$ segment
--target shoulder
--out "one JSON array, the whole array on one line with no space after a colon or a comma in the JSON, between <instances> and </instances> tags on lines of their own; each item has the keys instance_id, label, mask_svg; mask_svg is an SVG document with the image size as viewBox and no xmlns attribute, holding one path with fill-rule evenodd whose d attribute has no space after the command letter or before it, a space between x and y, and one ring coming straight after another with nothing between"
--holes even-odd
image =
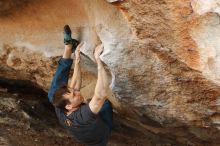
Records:
<instances>
[{"instance_id":1,"label":"shoulder","mask_svg":"<svg viewBox=\"0 0 220 146\"><path fill-rule=\"evenodd\" d=\"M97 116L97 114L93 113L90 107L89 108L89 104L83 104L78 108L80 109L76 111L83 113L81 114L84 114L93 116Z\"/></svg>"},{"instance_id":2,"label":"shoulder","mask_svg":"<svg viewBox=\"0 0 220 146\"><path fill-rule=\"evenodd\" d=\"M76 117L79 121L84 122L92 121L97 119L98 115L93 113L90 108L88 104L82 104L77 110L73 112L72 116Z\"/></svg>"},{"instance_id":3,"label":"shoulder","mask_svg":"<svg viewBox=\"0 0 220 146\"><path fill-rule=\"evenodd\" d=\"M69 123L65 123L68 121L66 120L70 121L70 119L68 119L66 115L64 111L60 109L55 107L55 109L56 115L61 125L65 127L67 126L67 127L70 125L66 125Z\"/></svg>"},{"instance_id":4,"label":"shoulder","mask_svg":"<svg viewBox=\"0 0 220 146\"><path fill-rule=\"evenodd\" d=\"M94 114L98 114L102 107L106 99L106 98L101 97L96 95L95 94L92 98L92 99L89 104L89 106L91 110Z\"/></svg>"},{"instance_id":5,"label":"shoulder","mask_svg":"<svg viewBox=\"0 0 220 146\"><path fill-rule=\"evenodd\" d=\"M54 107L55 108L55 112L59 120L60 118L60 120L63 119L64 119L65 115L64 110L63 112L60 108Z\"/></svg>"}]
</instances>

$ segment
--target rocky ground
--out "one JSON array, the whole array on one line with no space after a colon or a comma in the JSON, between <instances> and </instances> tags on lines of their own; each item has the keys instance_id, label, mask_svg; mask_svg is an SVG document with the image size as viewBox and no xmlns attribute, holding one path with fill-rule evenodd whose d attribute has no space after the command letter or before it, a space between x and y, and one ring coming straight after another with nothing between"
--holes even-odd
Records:
<instances>
[{"instance_id":1,"label":"rocky ground","mask_svg":"<svg viewBox=\"0 0 220 146\"><path fill-rule=\"evenodd\" d=\"M37 88L30 83L26 81L1 80L0 80L0 146L81 146L64 130L59 125L56 118L53 108L47 99L47 94L42 90ZM128 127L124 124L122 124L115 113L114 125L114 129L108 146L156 146L175 145L174 143L168 140L163 139L158 136L149 133L149 135L145 135L133 129Z\"/></svg>"}]
</instances>

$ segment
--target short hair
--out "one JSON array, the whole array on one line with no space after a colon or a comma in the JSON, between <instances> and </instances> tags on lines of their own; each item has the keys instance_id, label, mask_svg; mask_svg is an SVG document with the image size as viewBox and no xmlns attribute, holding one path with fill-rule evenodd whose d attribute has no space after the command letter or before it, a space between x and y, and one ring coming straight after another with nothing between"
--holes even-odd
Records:
<instances>
[{"instance_id":1,"label":"short hair","mask_svg":"<svg viewBox=\"0 0 220 146\"><path fill-rule=\"evenodd\" d=\"M65 85L63 85L55 91L53 98L54 98L53 101L53 105L58 108L62 109L63 111L67 112L67 109L64 107L68 104L70 104L70 103L69 99L64 98L63 95L66 93L70 93L70 92L67 86Z\"/></svg>"}]
</instances>

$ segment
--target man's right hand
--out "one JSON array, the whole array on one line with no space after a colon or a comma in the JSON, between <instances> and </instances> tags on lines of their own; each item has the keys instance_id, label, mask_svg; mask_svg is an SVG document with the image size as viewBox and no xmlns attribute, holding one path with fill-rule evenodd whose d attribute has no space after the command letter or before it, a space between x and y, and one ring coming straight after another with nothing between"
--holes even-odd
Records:
<instances>
[{"instance_id":1,"label":"man's right hand","mask_svg":"<svg viewBox=\"0 0 220 146\"><path fill-rule=\"evenodd\" d=\"M78 64L80 61L80 50L84 44L84 42L81 42L77 47L75 51L75 59Z\"/></svg>"},{"instance_id":2,"label":"man's right hand","mask_svg":"<svg viewBox=\"0 0 220 146\"><path fill-rule=\"evenodd\" d=\"M102 44L98 45L95 49L94 56L96 60L96 61L100 61L100 56L102 53L104 49L104 45Z\"/></svg>"}]
</instances>

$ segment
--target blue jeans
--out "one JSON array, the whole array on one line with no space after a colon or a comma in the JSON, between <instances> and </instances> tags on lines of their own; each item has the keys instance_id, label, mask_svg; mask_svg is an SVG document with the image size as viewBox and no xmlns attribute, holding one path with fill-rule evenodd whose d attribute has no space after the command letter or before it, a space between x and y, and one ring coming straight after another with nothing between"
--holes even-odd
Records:
<instances>
[{"instance_id":1,"label":"blue jeans","mask_svg":"<svg viewBox=\"0 0 220 146\"><path fill-rule=\"evenodd\" d=\"M58 62L58 67L55 74L51 84L51 86L48 92L48 97L50 102L53 102L53 96L56 90L63 85L67 85L68 83L69 74L71 67L73 63L73 59L67 59L61 58Z\"/></svg>"}]
</instances>

